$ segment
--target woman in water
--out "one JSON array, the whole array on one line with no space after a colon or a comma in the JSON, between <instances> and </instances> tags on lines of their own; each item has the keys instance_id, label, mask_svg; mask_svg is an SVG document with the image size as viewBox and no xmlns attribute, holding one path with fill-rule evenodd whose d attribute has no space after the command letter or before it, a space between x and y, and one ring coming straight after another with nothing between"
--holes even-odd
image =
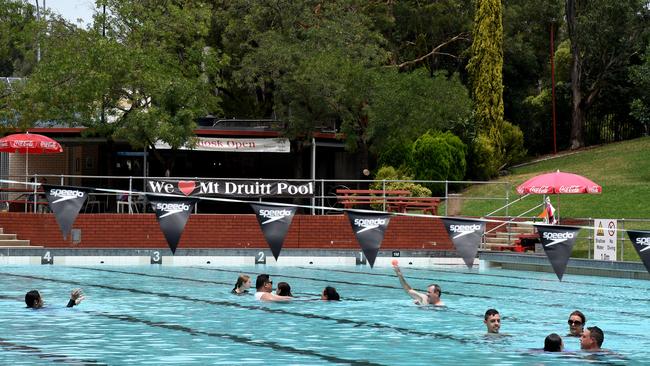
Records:
<instances>
[{"instance_id":1,"label":"woman in water","mask_svg":"<svg viewBox=\"0 0 650 366\"><path fill-rule=\"evenodd\" d=\"M239 295L247 294L248 293L248 289L251 287L251 283L250 276L246 275L240 275L234 287L231 292L232 294Z\"/></svg>"}]
</instances>

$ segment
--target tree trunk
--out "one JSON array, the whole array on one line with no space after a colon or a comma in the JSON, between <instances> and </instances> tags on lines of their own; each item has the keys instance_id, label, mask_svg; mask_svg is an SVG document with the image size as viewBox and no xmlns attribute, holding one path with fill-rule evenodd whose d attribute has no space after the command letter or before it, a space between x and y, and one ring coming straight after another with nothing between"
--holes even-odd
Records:
<instances>
[{"instance_id":1,"label":"tree trunk","mask_svg":"<svg viewBox=\"0 0 650 366\"><path fill-rule=\"evenodd\" d=\"M576 19L576 0L566 0L565 7L568 32L571 43L572 62L571 71L572 107L572 113L570 147L572 150L585 146L585 141L584 134L586 114L586 106L583 100L581 85L582 61L580 57L579 43L576 31L577 20Z\"/></svg>"}]
</instances>

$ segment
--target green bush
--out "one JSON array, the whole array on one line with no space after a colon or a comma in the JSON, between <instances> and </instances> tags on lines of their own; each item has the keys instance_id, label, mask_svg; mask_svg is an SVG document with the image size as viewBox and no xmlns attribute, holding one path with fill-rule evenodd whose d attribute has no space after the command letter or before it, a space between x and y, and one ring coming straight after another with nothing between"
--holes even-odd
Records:
<instances>
[{"instance_id":1,"label":"green bush","mask_svg":"<svg viewBox=\"0 0 650 366\"><path fill-rule=\"evenodd\" d=\"M476 180L488 180L498 174L499 165L499 161L496 155L495 147L487 136L483 134L479 134L473 141L468 155L469 173L469 178Z\"/></svg>"},{"instance_id":2,"label":"green bush","mask_svg":"<svg viewBox=\"0 0 650 366\"><path fill-rule=\"evenodd\" d=\"M370 188L379 190L383 189L388 190L406 190L410 191L412 197L431 197L432 193L429 189L419 184L411 182L382 182L386 180L413 180L411 176L402 173L391 166L382 166L378 171L375 177L375 182L371 184ZM381 210L383 208L381 204L375 204L371 207Z\"/></svg>"},{"instance_id":3,"label":"green bush","mask_svg":"<svg viewBox=\"0 0 650 366\"><path fill-rule=\"evenodd\" d=\"M503 125L502 136L503 145L505 154L503 164L510 165L517 163L523 160L527 153L526 149L524 147L524 137L523 133L519 127L508 122L504 121Z\"/></svg>"},{"instance_id":4,"label":"green bush","mask_svg":"<svg viewBox=\"0 0 650 366\"><path fill-rule=\"evenodd\" d=\"M466 161L465 157L467 149L466 145L456 136L449 132L442 133L430 131L421 136L414 142L409 166L414 175L416 180L436 180L440 181L449 180L463 180L466 172ZM429 183L424 185L432 191L434 195L444 195L445 191L445 187L444 183Z\"/></svg>"}]
</instances>

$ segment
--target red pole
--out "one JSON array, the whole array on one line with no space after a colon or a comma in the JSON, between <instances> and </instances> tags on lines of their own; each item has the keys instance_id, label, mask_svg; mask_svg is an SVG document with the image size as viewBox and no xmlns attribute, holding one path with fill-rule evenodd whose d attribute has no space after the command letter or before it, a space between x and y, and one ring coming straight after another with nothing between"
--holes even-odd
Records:
<instances>
[{"instance_id":1,"label":"red pole","mask_svg":"<svg viewBox=\"0 0 650 366\"><path fill-rule=\"evenodd\" d=\"M556 134L556 111L555 98L556 100L555 93L555 80L554 57L554 24L552 21L550 29L550 51L551 73L552 100L552 115L553 137L553 153L557 155Z\"/></svg>"}]
</instances>

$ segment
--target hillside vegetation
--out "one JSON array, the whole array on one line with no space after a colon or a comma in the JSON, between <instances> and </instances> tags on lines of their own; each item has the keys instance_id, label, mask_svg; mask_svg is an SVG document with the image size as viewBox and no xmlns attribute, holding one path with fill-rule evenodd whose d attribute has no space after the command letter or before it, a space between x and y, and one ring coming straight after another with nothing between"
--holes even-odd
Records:
<instances>
[{"instance_id":1,"label":"hillside vegetation","mask_svg":"<svg viewBox=\"0 0 650 366\"><path fill-rule=\"evenodd\" d=\"M461 215L483 216L519 198L515 190L518 185L537 175L558 170L582 175L602 186L602 195L552 195L551 199L561 218L610 218L619 220L619 229L650 229L650 136L638 139L595 147L571 153L562 154L512 169L510 174L490 183L498 182L502 184L477 184L466 189L461 193L462 201ZM542 195L531 195L508 207L508 216L517 216L541 203ZM587 230L581 230L582 239L574 251L575 256L586 257L588 238L592 233ZM628 240L624 250L625 260L639 260ZM541 212L541 208L537 208L522 216L533 218ZM497 216L506 216L505 209L493 214Z\"/></svg>"}]
</instances>

